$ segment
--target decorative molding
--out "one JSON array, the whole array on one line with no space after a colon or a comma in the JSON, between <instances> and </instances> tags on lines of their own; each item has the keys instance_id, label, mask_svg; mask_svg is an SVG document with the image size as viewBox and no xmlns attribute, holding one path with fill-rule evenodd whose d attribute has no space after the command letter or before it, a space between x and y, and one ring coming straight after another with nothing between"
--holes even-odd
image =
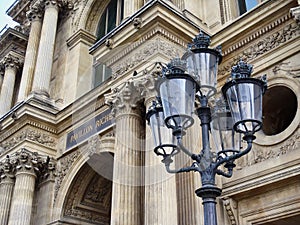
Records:
<instances>
[{"instance_id":1,"label":"decorative molding","mask_svg":"<svg viewBox=\"0 0 300 225\"><path fill-rule=\"evenodd\" d=\"M165 44L170 45L170 43L173 43L173 46L179 45L183 53L186 48L188 44L181 39L163 28L159 26L157 26L147 33L137 41L132 43L121 52L118 52L114 57L109 60L108 60L107 64L110 65L114 64L119 61L126 56L135 50L140 46L146 44L150 42L157 42L163 39L170 41L171 42L161 41L160 44ZM170 58L180 55L178 51L178 50L172 55L170 55ZM153 39L156 35L160 36L153 41ZM163 50L164 45L160 46ZM148 46L148 48L146 50L150 48ZM169 49L169 47L166 48Z\"/></svg>"},{"instance_id":2,"label":"decorative molding","mask_svg":"<svg viewBox=\"0 0 300 225\"><path fill-rule=\"evenodd\" d=\"M290 138L288 140L284 141L282 145L276 148L272 147L260 147L256 146L255 151L251 151L243 160L239 160L238 159L237 164L240 169L245 167L271 159L277 158L281 156L281 155L285 155L292 151L294 151L300 148L300 129L299 131L300 126L296 129L298 129L294 135Z\"/></svg>"},{"instance_id":3,"label":"decorative molding","mask_svg":"<svg viewBox=\"0 0 300 225\"><path fill-rule=\"evenodd\" d=\"M147 59L156 54L162 54L166 56L171 59L176 57L182 54L180 54L181 50L183 53L183 48L177 48L175 43L170 42L166 41L160 37L157 37L156 39L145 42L145 46L138 51L136 51L136 52L126 56L124 60L120 60L116 65L112 66L113 72L113 79L117 79L116 78L121 76L138 65L142 63L145 63ZM115 58L107 63L111 66L112 64L115 59Z\"/></svg>"},{"instance_id":4,"label":"decorative molding","mask_svg":"<svg viewBox=\"0 0 300 225\"><path fill-rule=\"evenodd\" d=\"M236 222L238 221L237 218L237 205L236 201L235 201L231 198L226 197L221 200L223 200L223 204L226 211L227 215L229 219L230 225L235 225L239 224Z\"/></svg>"},{"instance_id":5,"label":"decorative molding","mask_svg":"<svg viewBox=\"0 0 300 225\"><path fill-rule=\"evenodd\" d=\"M13 148L18 145L22 142L27 140L36 143L40 144L53 149L56 149L57 145L57 141L55 137L44 131L39 130L39 129L30 128L26 128L18 132L12 137L7 140L2 140L0 144L1 150L0 149L0 154Z\"/></svg>"},{"instance_id":6,"label":"decorative molding","mask_svg":"<svg viewBox=\"0 0 300 225\"><path fill-rule=\"evenodd\" d=\"M263 35L267 33L268 33L281 25L292 18L291 17L289 14L287 14L281 17L264 27L255 31L255 32L248 36L244 39L236 43L225 50L223 50L223 56L225 56L231 53L236 51L237 49L241 48L259 38Z\"/></svg>"},{"instance_id":7,"label":"decorative molding","mask_svg":"<svg viewBox=\"0 0 300 225\"><path fill-rule=\"evenodd\" d=\"M77 159L80 155L80 151L78 150L77 150L65 156L58 161L58 165L56 177L55 181L54 196L54 203L55 203L57 196L57 195L65 176L67 175L70 169L73 164Z\"/></svg>"},{"instance_id":8,"label":"decorative molding","mask_svg":"<svg viewBox=\"0 0 300 225\"><path fill-rule=\"evenodd\" d=\"M291 65L291 62L287 61L289 62L282 62L276 65L272 70L275 75L277 75L279 72L284 74L288 76L290 76L294 78L300 78L300 64L298 65Z\"/></svg>"},{"instance_id":9,"label":"decorative molding","mask_svg":"<svg viewBox=\"0 0 300 225\"><path fill-rule=\"evenodd\" d=\"M237 55L227 62L224 66L220 67L219 71L219 75L223 76L230 72L230 71L232 67L239 59L243 59L245 61L250 61L286 43L286 42L299 37L300 28L300 24L296 23L291 23L284 27L280 30L254 43L242 52ZM236 50L233 46L232 51ZM227 55L229 51L227 49Z\"/></svg>"}]
</instances>

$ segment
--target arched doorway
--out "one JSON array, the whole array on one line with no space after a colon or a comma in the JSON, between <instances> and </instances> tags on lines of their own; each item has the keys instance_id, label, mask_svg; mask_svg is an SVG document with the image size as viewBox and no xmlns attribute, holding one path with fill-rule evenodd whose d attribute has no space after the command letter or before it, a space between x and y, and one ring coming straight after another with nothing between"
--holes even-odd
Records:
<instances>
[{"instance_id":1,"label":"arched doorway","mask_svg":"<svg viewBox=\"0 0 300 225\"><path fill-rule=\"evenodd\" d=\"M112 181L99 174L87 161L78 172L72 182L67 194L64 202L63 217L63 221L73 224L90 224L109 225L110 223L111 206L112 186ZM109 166L112 168L108 168L112 171L113 167Z\"/></svg>"}]
</instances>

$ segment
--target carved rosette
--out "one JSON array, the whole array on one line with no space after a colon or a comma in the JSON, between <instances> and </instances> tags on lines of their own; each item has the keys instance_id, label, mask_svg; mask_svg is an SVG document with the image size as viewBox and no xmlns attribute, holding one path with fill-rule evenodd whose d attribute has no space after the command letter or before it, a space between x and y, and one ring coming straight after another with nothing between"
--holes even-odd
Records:
<instances>
[{"instance_id":1,"label":"carved rosette","mask_svg":"<svg viewBox=\"0 0 300 225\"><path fill-rule=\"evenodd\" d=\"M139 115L141 114L141 109L139 105L138 106L138 101L141 100L141 95L139 91L135 85L132 81L127 81L122 87L115 89L112 93L105 96L106 102L107 104L111 106L112 110L112 114L117 118L122 115L134 114Z\"/></svg>"}]
</instances>

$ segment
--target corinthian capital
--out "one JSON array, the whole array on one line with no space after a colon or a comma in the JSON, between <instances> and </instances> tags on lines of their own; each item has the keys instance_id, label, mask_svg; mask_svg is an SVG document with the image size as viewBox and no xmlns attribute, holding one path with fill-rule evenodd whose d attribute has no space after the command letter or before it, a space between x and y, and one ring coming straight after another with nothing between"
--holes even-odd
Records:
<instances>
[{"instance_id":1,"label":"corinthian capital","mask_svg":"<svg viewBox=\"0 0 300 225\"><path fill-rule=\"evenodd\" d=\"M12 181L14 177L14 168L11 162L10 163L10 159L8 155L5 160L2 162L0 162L0 166L1 182L6 181Z\"/></svg>"},{"instance_id":2,"label":"corinthian capital","mask_svg":"<svg viewBox=\"0 0 300 225\"><path fill-rule=\"evenodd\" d=\"M112 107L112 113L117 116L121 115L122 114L136 113L140 111L139 104L138 106L138 101L141 100L141 95L139 91L132 81L128 81L121 87L116 89L110 94L105 95L105 97L106 103Z\"/></svg>"},{"instance_id":3,"label":"corinthian capital","mask_svg":"<svg viewBox=\"0 0 300 225\"><path fill-rule=\"evenodd\" d=\"M26 15L30 22L31 21L36 20L40 20L42 19L43 11L42 13L42 8L39 6L36 5L32 6L30 10L26 13Z\"/></svg>"},{"instance_id":4,"label":"corinthian capital","mask_svg":"<svg viewBox=\"0 0 300 225\"><path fill-rule=\"evenodd\" d=\"M6 68L12 68L18 70L16 69L20 69L19 68L22 63L22 61L17 57L10 54L6 56L5 56L2 62L1 62L5 67Z\"/></svg>"}]
</instances>

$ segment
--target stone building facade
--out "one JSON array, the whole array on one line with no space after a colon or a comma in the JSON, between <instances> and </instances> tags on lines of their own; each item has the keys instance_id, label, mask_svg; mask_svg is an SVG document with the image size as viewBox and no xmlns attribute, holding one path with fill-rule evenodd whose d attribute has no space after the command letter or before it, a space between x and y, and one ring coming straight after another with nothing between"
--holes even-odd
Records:
<instances>
[{"instance_id":1,"label":"stone building facade","mask_svg":"<svg viewBox=\"0 0 300 225\"><path fill-rule=\"evenodd\" d=\"M203 210L200 199L193 192L200 187L199 175L191 173L169 175L154 152L150 129L146 124L145 113L156 95L155 82L164 63L175 57L182 56L188 44L200 30L210 35L213 47L222 46L223 58L218 74L219 88L223 85L230 73L231 67L241 58L254 66L254 77L268 74L268 88L264 97L264 127L258 134L252 151L238 161L232 178L217 178L217 185L223 189L217 207L219 224L226 225L275 225L295 225L300 223L300 125L300 2L296 0L98 0L18 0L6 12L21 25L2 31L0 39L0 214L0 224L19 225L61 224L166 225L194 225L203 224ZM197 123L190 129L185 145L192 149L201 149ZM189 160L180 157L177 163L183 165Z\"/></svg>"}]
</instances>

